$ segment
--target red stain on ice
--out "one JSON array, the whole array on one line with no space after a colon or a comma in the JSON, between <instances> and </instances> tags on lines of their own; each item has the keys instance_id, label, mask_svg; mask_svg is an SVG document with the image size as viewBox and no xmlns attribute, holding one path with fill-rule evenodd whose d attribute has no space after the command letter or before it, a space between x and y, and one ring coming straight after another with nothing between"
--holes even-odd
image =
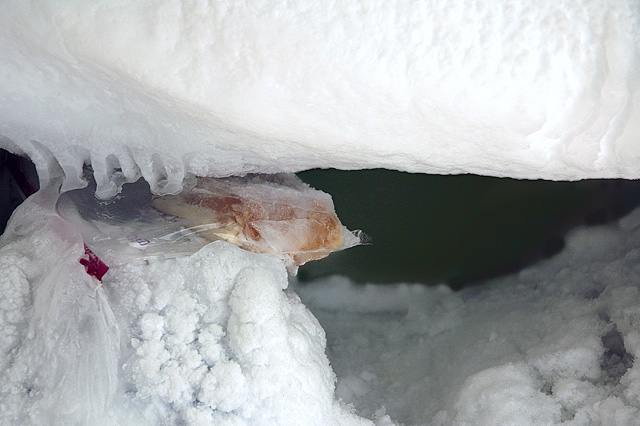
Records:
<instances>
[{"instance_id":1,"label":"red stain on ice","mask_svg":"<svg viewBox=\"0 0 640 426\"><path fill-rule=\"evenodd\" d=\"M101 261L99 257L92 252L86 244L84 244L85 254L79 261L85 268L88 274L95 277L101 282L103 277L109 269L109 268L105 263Z\"/></svg>"}]
</instances>

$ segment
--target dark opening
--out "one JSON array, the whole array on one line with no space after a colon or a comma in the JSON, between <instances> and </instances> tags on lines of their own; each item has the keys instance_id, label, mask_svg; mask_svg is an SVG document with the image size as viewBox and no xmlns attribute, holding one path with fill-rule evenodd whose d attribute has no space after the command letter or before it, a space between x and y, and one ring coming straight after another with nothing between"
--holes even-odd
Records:
<instances>
[{"instance_id":1,"label":"dark opening","mask_svg":"<svg viewBox=\"0 0 640 426\"><path fill-rule=\"evenodd\" d=\"M566 232L577 225L596 225L612 221L629 212L640 203L640 181L620 180L586 180L574 182L535 181L485 177L472 175L443 176L405 173L381 169L356 171L312 170L297 174L307 183L332 195L339 218L350 229L361 229L371 237L372 243L333 254L328 258L302 266L299 272L300 279L304 281L332 274L340 274L362 283L420 282L430 284L447 283L456 289L520 269L543 258L552 256L563 249Z\"/></svg>"},{"instance_id":2,"label":"dark opening","mask_svg":"<svg viewBox=\"0 0 640 426\"><path fill-rule=\"evenodd\" d=\"M21 204L25 197L20 188L20 179L37 182L36 176L37 176L35 167L31 161L26 158L12 154L5 150L0 149L0 234L3 233L9 219L14 210Z\"/></svg>"}]
</instances>

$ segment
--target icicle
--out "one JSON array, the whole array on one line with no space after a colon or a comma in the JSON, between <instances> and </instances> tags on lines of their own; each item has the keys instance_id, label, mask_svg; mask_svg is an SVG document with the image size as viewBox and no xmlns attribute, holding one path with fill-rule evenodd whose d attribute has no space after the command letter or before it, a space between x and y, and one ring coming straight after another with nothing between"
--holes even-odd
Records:
<instances>
[{"instance_id":1,"label":"icicle","mask_svg":"<svg viewBox=\"0 0 640 426\"><path fill-rule=\"evenodd\" d=\"M31 160L36 167L37 173L41 187L47 186L48 183L57 178L63 178L64 173L60 165L51 151L41 143L35 141L31 141L32 149L28 153Z\"/></svg>"},{"instance_id":2,"label":"icicle","mask_svg":"<svg viewBox=\"0 0 640 426\"><path fill-rule=\"evenodd\" d=\"M185 173L182 161L169 158L163 158L157 153L150 153L138 150L133 151L135 161L142 175L149 185L153 193L161 195L176 194L182 190L182 183Z\"/></svg>"},{"instance_id":3,"label":"icicle","mask_svg":"<svg viewBox=\"0 0 640 426\"><path fill-rule=\"evenodd\" d=\"M67 151L56 154L56 158L63 170L65 176L61 191L64 192L71 190L83 188L87 186L87 182L83 175L83 168L85 160L89 158L89 151L83 147L73 146Z\"/></svg>"},{"instance_id":4,"label":"icicle","mask_svg":"<svg viewBox=\"0 0 640 426\"><path fill-rule=\"evenodd\" d=\"M100 199L108 199L114 196L119 192L119 188L112 179L114 171L108 159L91 158L91 164L96 185L95 195Z\"/></svg>"}]
</instances>

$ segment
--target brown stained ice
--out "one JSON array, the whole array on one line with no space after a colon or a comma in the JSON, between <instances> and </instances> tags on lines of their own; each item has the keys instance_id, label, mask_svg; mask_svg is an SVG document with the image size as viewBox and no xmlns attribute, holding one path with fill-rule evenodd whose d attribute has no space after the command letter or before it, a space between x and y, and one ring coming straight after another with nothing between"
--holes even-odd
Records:
<instances>
[{"instance_id":1,"label":"brown stained ice","mask_svg":"<svg viewBox=\"0 0 640 426\"><path fill-rule=\"evenodd\" d=\"M343 229L349 237L354 238L341 224L334 210L332 199L328 194L314 189L305 184L294 175L256 175L241 178L237 177L220 179L199 177L196 186L177 195L154 197L153 204L158 210L184 219L204 237L211 241L224 240L252 252L277 254L292 260L296 267L312 260L324 258L333 251L343 248Z\"/></svg>"}]
</instances>

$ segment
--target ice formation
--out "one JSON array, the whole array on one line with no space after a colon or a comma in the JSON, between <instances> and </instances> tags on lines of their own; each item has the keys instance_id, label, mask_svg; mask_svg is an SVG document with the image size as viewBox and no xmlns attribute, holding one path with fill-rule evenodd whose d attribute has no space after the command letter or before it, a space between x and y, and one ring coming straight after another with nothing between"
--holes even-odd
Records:
<instances>
[{"instance_id":1,"label":"ice formation","mask_svg":"<svg viewBox=\"0 0 640 426\"><path fill-rule=\"evenodd\" d=\"M65 192L86 186L82 168L92 166L98 198L113 198L125 183L144 178L156 195L177 194L196 177L297 171L314 167L359 168L376 167L444 174L470 172L488 175L535 178L640 177L640 5L637 0L551 1L372 2L357 0L326 4L297 0L286 2L163 2L6 0L0 3L0 148L30 157L45 188L18 208L0 242L0 422L11 424L75 423L94 424L370 424L389 425L393 419L408 424L638 424L640 397L638 314L638 212L613 227L578 232L560 257L484 288L457 293L408 285L359 289L339 280L297 289L329 333L328 362L323 328L288 287L284 267L275 255L250 253L218 240L183 256L133 258L112 264L101 285L80 263L87 229L74 225L69 204L56 213L57 181Z\"/></svg>"},{"instance_id":2,"label":"ice formation","mask_svg":"<svg viewBox=\"0 0 640 426\"><path fill-rule=\"evenodd\" d=\"M189 227L200 230L202 235L210 241L223 240L254 252L276 254L284 257L291 267L295 268L309 261L324 258L337 249L350 247L359 242L358 238L343 227L335 213L330 195L311 188L294 175L254 175L243 178L234 177L223 179L199 178L196 186L179 194L154 197L153 204L159 210L188 220Z\"/></svg>"},{"instance_id":3,"label":"ice formation","mask_svg":"<svg viewBox=\"0 0 640 426\"><path fill-rule=\"evenodd\" d=\"M563 179L640 176L640 39L640 5L637 0L558 1L554 0L497 1L459 0L444 3L404 1L375 3L356 0L326 4L303 0L274 3L250 0L239 2L163 2L6 0L0 3L0 147L26 154L37 164L41 178L65 172L65 190L86 185L81 178L82 163L92 164L100 196L111 197L122 183L143 176L157 193L177 193L189 176L225 176L256 172L289 172L316 167L357 168L378 167L442 174L469 172L497 176Z\"/></svg>"},{"instance_id":4,"label":"ice formation","mask_svg":"<svg viewBox=\"0 0 640 426\"><path fill-rule=\"evenodd\" d=\"M78 261L84 254L83 227L73 222L70 203L56 204L59 194L56 187L37 192L16 210L0 243L0 424L195 424L414 425L640 425L640 372L636 359L640 354L640 209L614 224L574 231L560 255L509 277L458 292L419 285L357 286L340 277L303 285L288 286L286 270L277 255L248 252L222 241L207 244L191 255L143 258L133 255L127 261L113 262L101 285Z\"/></svg>"},{"instance_id":5,"label":"ice formation","mask_svg":"<svg viewBox=\"0 0 640 426\"><path fill-rule=\"evenodd\" d=\"M229 425L326 424L363 425L371 423L358 417L334 398L335 377L324 352L325 338L323 330L293 292L283 291L288 285L285 268L277 256L251 253L220 241L209 244L191 256L168 259L133 259L125 264L113 266L103 278L103 286L77 262L84 254L82 237L77 228L56 214L57 187L38 192L16 210L0 242L0 424L212 424Z\"/></svg>"}]
</instances>

